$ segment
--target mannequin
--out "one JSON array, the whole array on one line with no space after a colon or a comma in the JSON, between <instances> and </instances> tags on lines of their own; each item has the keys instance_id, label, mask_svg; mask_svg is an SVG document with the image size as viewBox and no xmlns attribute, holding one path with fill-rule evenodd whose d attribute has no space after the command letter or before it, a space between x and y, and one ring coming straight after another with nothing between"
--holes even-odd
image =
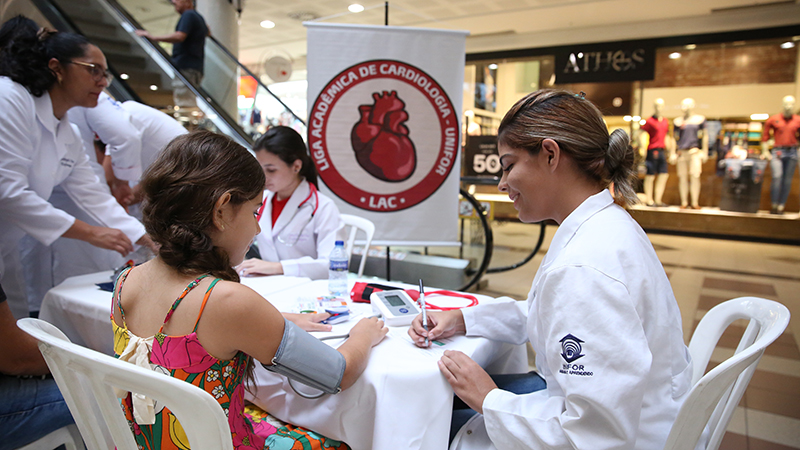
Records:
<instances>
[{"instance_id":1,"label":"mannequin","mask_svg":"<svg viewBox=\"0 0 800 450\"><path fill-rule=\"evenodd\" d=\"M677 155L676 161L679 180L679 188L681 203L681 209L685 209L689 206L693 209L700 209L699 202L700 186L701 188L700 176L702 172L702 164L708 160L708 137L705 131L705 117L701 115L692 113L695 107L695 100L686 97L681 103L682 116L674 119L674 132L676 141ZM689 205L689 196L691 196L691 205Z\"/></svg>"},{"instance_id":2,"label":"mannequin","mask_svg":"<svg viewBox=\"0 0 800 450\"><path fill-rule=\"evenodd\" d=\"M800 116L794 114L795 98L789 95L783 98L783 111L770 117L765 123L762 138L762 158L769 159L772 176L771 189L771 214L783 214L797 163L797 156L798 138L800 138Z\"/></svg>"},{"instance_id":3,"label":"mannequin","mask_svg":"<svg viewBox=\"0 0 800 450\"><path fill-rule=\"evenodd\" d=\"M664 100L658 97L654 102L654 112L652 117L648 118L641 129L646 133L641 133L641 148L647 148L646 165L647 170L644 182L644 189L647 205L660 207L665 205L662 200L668 177L667 158L674 159L675 142L669 135L669 121L662 116Z\"/></svg>"}]
</instances>

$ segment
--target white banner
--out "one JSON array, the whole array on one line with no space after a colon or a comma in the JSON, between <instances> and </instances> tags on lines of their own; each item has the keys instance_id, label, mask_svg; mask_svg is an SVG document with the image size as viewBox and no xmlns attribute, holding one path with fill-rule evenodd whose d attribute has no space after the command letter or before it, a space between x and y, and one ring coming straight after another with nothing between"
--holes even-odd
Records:
<instances>
[{"instance_id":1,"label":"white banner","mask_svg":"<svg viewBox=\"0 0 800 450\"><path fill-rule=\"evenodd\" d=\"M371 219L376 225L375 241L380 244L441 245L457 241L461 116L466 32L413 28L305 23L308 28L308 142L310 151L320 176L320 189L334 199L341 212Z\"/></svg>"}]
</instances>

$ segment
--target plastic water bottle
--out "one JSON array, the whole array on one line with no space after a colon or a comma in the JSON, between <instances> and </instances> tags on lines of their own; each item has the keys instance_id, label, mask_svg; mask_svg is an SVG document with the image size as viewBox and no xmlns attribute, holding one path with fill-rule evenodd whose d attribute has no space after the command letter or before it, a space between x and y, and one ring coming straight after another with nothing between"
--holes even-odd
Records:
<instances>
[{"instance_id":1,"label":"plastic water bottle","mask_svg":"<svg viewBox=\"0 0 800 450\"><path fill-rule=\"evenodd\" d=\"M344 298L348 298L348 294L347 290L348 262L349 258L344 249L343 241L337 240L329 258L329 269L328 288L332 296Z\"/></svg>"}]
</instances>

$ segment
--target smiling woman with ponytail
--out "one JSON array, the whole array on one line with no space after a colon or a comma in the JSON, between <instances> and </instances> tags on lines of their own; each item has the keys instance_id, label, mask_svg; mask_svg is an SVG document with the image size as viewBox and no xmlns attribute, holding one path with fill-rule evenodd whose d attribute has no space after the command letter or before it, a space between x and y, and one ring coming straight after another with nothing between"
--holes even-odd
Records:
<instances>
[{"instance_id":1,"label":"smiling woman with ponytail","mask_svg":"<svg viewBox=\"0 0 800 450\"><path fill-rule=\"evenodd\" d=\"M525 308L519 308L513 300L454 311L428 313L428 332L417 317L408 332L416 344L461 333L519 344L529 341L535 349L537 373L491 376L462 352L446 351L438 366L463 403L455 402L451 432L457 442L451 448L474 448L477 443L490 441L497 448L549 448L553 449L662 448L691 382L691 362L683 337L680 313L667 277L645 233L622 206L636 203L634 157L627 134L619 129L610 134L597 107L582 95L556 90L540 90L521 99L507 112L498 129L498 147L503 174L498 187L511 198L522 222L554 221L559 225L534 280Z\"/></svg>"}]
</instances>

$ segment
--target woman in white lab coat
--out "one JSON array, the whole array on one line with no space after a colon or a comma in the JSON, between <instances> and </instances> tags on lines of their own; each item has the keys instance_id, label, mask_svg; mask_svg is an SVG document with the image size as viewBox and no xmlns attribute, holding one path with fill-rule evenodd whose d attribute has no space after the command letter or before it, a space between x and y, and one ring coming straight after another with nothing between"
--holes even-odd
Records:
<instances>
[{"instance_id":1,"label":"woman in white lab coat","mask_svg":"<svg viewBox=\"0 0 800 450\"><path fill-rule=\"evenodd\" d=\"M93 107L109 81L104 53L81 36L69 33L39 31L33 21L16 21L16 27L5 26L0 35L0 112L0 173L0 279L8 295L8 302L16 318L28 316L28 306L25 300L23 274L20 266L18 241L27 234L47 245L62 236L86 241L98 247L113 250L125 255L133 250L133 242L152 245L141 224L126 214L124 210L100 183L89 163L80 139L67 117L67 110L75 106ZM54 207L47 201L54 187L60 184L80 207L103 225L92 226Z\"/></svg>"},{"instance_id":2,"label":"woman in white lab coat","mask_svg":"<svg viewBox=\"0 0 800 450\"><path fill-rule=\"evenodd\" d=\"M469 409L454 410L453 432L455 448L542 449L663 449L671 426L690 387L692 363L683 339L680 313L666 275L645 233L620 205L636 202L632 181L635 177L634 157L626 132L617 129L610 136L598 109L586 98L563 91L541 90L522 98L504 117L498 131L498 147L503 173L498 189L508 194L524 223L552 219L560 225L535 276L525 308L518 308L516 300L453 311L429 313L427 333L417 316L408 334L422 347L426 340L460 334L485 337L517 344L529 341L536 353L536 372L528 374L530 389L506 389L503 376L492 377L462 352L446 351L438 364L442 373ZM613 183L613 195L607 188Z\"/></svg>"},{"instance_id":3,"label":"woman in white lab coat","mask_svg":"<svg viewBox=\"0 0 800 450\"><path fill-rule=\"evenodd\" d=\"M260 258L248 259L236 268L242 276L283 274L287 275L323 279L328 277L329 255L335 245L335 241L343 238L339 235L341 227L338 209L331 199L317 191L317 173L301 136L290 127L276 126L267 131L254 145L255 154L266 175L264 202L260 211L259 223L262 231L255 238Z\"/></svg>"}]
</instances>

